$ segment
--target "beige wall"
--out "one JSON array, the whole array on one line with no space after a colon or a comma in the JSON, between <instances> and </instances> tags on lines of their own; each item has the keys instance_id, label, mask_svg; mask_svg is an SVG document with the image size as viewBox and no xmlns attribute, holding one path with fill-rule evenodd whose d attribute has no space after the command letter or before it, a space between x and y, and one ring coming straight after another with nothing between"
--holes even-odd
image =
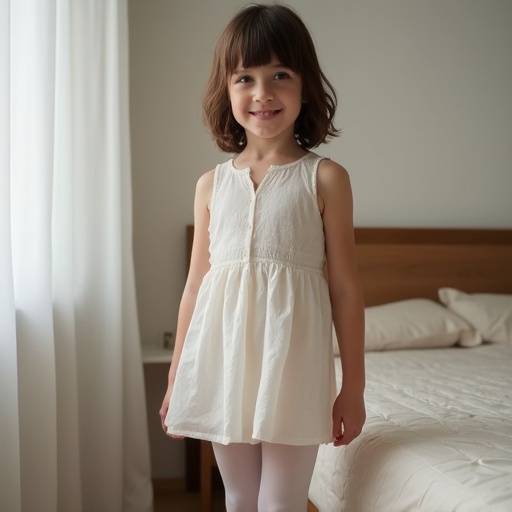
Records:
<instances>
[{"instance_id":1,"label":"beige wall","mask_svg":"<svg viewBox=\"0 0 512 512\"><path fill-rule=\"evenodd\" d=\"M340 94L340 107L336 122L343 130L343 137L317 150L345 165L351 174L355 198L355 223L360 226L395 226L512 227L512 2L505 0L317 0L290 0L313 32L323 67ZM158 343L164 330L174 331L178 306L185 275L184 226L192 221L192 203L197 177L226 157L216 150L202 125L200 103L216 38L237 7L247 3L234 0L129 0L130 32L130 82L134 202L134 243L139 313L143 343ZM182 444L160 438L151 440L161 459L153 465L156 476L175 476L183 473ZM165 384L165 370L155 368L148 391L157 404Z\"/></svg>"}]
</instances>

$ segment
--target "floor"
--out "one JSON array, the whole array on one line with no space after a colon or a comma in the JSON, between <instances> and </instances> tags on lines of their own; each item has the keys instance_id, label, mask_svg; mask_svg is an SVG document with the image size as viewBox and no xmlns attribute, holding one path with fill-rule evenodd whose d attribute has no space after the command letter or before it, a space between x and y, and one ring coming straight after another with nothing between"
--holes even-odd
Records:
<instances>
[{"instance_id":1,"label":"floor","mask_svg":"<svg viewBox=\"0 0 512 512\"><path fill-rule=\"evenodd\" d=\"M200 497L199 493L182 491L170 491L168 492L161 492L155 493L154 502L154 512L200 512ZM225 512L224 499L223 492L217 490L214 494L211 512Z\"/></svg>"}]
</instances>

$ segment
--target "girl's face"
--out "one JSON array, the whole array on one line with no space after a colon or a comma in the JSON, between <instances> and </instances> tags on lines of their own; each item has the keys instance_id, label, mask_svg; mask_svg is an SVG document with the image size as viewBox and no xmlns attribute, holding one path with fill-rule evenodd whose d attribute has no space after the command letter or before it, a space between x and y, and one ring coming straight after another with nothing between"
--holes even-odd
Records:
<instances>
[{"instance_id":1,"label":"girl's face","mask_svg":"<svg viewBox=\"0 0 512 512\"><path fill-rule=\"evenodd\" d=\"M294 124L300 112L302 104L302 80L300 75L282 65L274 55L272 59L268 64L258 67L243 69L241 63L229 79L228 88L233 114L236 120L245 130L248 142L253 136L262 139L270 139L290 137L293 141L294 133Z\"/></svg>"}]
</instances>

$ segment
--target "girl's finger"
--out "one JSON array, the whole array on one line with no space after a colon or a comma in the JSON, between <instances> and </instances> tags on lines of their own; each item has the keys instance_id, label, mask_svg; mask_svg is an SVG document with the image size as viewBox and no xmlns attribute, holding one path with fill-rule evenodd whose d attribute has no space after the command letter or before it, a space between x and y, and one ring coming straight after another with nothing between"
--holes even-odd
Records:
<instances>
[{"instance_id":1,"label":"girl's finger","mask_svg":"<svg viewBox=\"0 0 512 512\"><path fill-rule=\"evenodd\" d=\"M181 436L172 434L167 434L170 438L174 439L181 440L185 439L185 436Z\"/></svg>"},{"instance_id":2,"label":"girl's finger","mask_svg":"<svg viewBox=\"0 0 512 512\"><path fill-rule=\"evenodd\" d=\"M340 419L334 419L333 422L333 430L332 432L333 440L335 444L336 445L340 443L343 437L343 422L342 418L338 418Z\"/></svg>"}]
</instances>

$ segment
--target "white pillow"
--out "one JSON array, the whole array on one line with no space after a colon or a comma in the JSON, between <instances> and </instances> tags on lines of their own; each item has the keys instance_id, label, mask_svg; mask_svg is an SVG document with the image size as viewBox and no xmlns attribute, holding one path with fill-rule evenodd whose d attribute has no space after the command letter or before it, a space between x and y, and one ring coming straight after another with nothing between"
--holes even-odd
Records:
<instances>
[{"instance_id":1,"label":"white pillow","mask_svg":"<svg viewBox=\"0 0 512 512\"><path fill-rule=\"evenodd\" d=\"M470 294L451 288L443 288L439 290L439 298L449 309L459 315L480 332L482 338L486 341L493 342L512 343L512 295L502 294L486 294L480 293Z\"/></svg>"},{"instance_id":2,"label":"white pillow","mask_svg":"<svg viewBox=\"0 0 512 512\"><path fill-rule=\"evenodd\" d=\"M365 351L376 351L411 348L435 348L452 346L456 344L467 347L471 347L481 344L481 339L477 331L469 324L433 300L416 298L365 308ZM335 352L339 354L335 335Z\"/></svg>"}]
</instances>

